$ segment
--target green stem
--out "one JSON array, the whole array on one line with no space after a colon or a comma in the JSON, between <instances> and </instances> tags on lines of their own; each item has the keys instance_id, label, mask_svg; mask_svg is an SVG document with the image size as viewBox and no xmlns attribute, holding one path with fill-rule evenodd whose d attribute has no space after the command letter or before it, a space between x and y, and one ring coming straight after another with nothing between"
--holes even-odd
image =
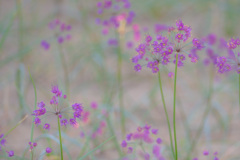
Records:
<instances>
[{"instance_id":1,"label":"green stem","mask_svg":"<svg viewBox=\"0 0 240 160\"><path fill-rule=\"evenodd\" d=\"M167 121L170 139L171 144L171 148L173 156L174 157L175 157L173 145L172 138L172 134L171 127L168 114L166 106L163 92L161 80L160 69L158 73L158 78L159 84L161 95L162 100L165 113Z\"/></svg>"},{"instance_id":2,"label":"green stem","mask_svg":"<svg viewBox=\"0 0 240 160\"><path fill-rule=\"evenodd\" d=\"M178 53L176 53L176 57L175 68L174 83L174 95L173 110L173 123L174 133L175 149L175 160L179 160L178 159L177 143L176 128L176 118L175 120L176 116L176 85L177 73L177 69L178 65L177 67L178 61Z\"/></svg>"},{"instance_id":3,"label":"green stem","mask_svg":"<svg viewBox=\"0 0 240 160\"><path fill-rule=\"evenodd\" d=\"M198 128L197 133L191 144L190 149L190 150L187 155L186 157L188 157L185 159L190 160L190 156L192 152L193 152L200 137L204 126L205 121L211 109L211 100L213 92L213 86L214 74L214 70L215 69L211 68L210 77L209 89L209 93L207 99L207 105L204 111L203 116L203 117L200 123L200 127Z\"/></svg>"},{"instance_id":4,"label":"green stem","mask_svg":"<svg viewBox=\"0 0 240 160\"><path fill-rule=\"evenodd\" d=\"M125 133L125 119L124 112L123 95L122 78L122 58L121 47L120 43L122 38L118 33L119 44L117 52L118 53L118 57L117 72L117 79L118 87L119 95L118 93L119 103L120 109L121 125L122 135L126 134Z\"/></svg>"},{"instance_id":5,"label":"green stem","mask_svg":"<svg viewBox=\"0 0 240 160\"><path fill-rule=\"evenodd\" d=\"M70 100L70 93L69 89L70 91L69 84L70 84L69 81L68 67L67 64L66 59L62 50L62 48L58 43L57 46L58 44L59 53L60 57L63 70L64 74L65 87L66 91L66 95L68 95L68 100Z\"/></svg>"},{"instance_id":6,"label":"green stem","mask_svg":"<svg viewBox=\"0 0 240 160\"><path fill-rule=\"evenodd\" d=\"M59 138L60 146L61 156L61 160L63 160L63 154L62 143L61 132L60 119L58 116L58 124Z\"/></svg>"},{"instance_id":7,"label":"green stem","mask_svg":"<svg viewBox=\"0 0 240 160\"><path fill-rule=\"evenodd\" d=\"M5 134L4 135L0 140L4 138L9 134L17 127L29 116L27 115L21 120L12 128Z\"/></svg>"},{"instance_id":8,"label":"green stem","mask_svg":"<svg viewBox=\"0 0 240 160\"><path fill-rule=\"evenodd\" d=\"M34 105L34 110L36 110L37 102L37 96L36 87L34 81L30 72L30 69L29 71L30 79L31 79L34 89L34 94L35 98ZM31 132L31 143L33 140L34 127L34 123L32 123ZM33 116L32 121L36 120L35 119L35 116Z\"/></svg>"},{"instance_id":9,"label":"green stem","mask_svg":"<svg viewBox=\"0 0 240 160\"><path fill-rule=\"evenodd\" d=\"M239 95L238 100L239 111L240 109L240 74L238 74L238 79L239 83L238 81L239 89L238 97Z\"/></svg>"}]
</instances>

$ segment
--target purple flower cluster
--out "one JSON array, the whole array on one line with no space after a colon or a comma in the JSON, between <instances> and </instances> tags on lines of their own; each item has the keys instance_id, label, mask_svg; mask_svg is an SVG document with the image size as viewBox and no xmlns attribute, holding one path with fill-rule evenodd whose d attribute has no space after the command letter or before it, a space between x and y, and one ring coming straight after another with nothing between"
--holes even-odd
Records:
<instances>
[{"instance_id":1,"label":"purple flower cluster","mask_svg":"<svg viewBox=\"0 0 240 160\"><path fill-rule=\"evenodd\" d=\"M213 160L219 160L218 156L217 158L218 152L214 152L213 155L214 159L213 157ZM208 150L204 150L203 153L204 156L209 156L210 154ZM199 159L195 157L196 158L191 159L194 160L199 160Z\"/></svg>"},{"instance_id":2,"label":"purple flower cluster","mask_svg":"<svg viewBox=\"0 0 240 160\"><path fill-rule=\"evenodd\" d=\"M197 57L192 54L187 52L189 50L193 49L198 50L202 50L200 49L204 48L203 41L199 39L195 38L193 38L191 43L185 43L190 39L191 35L191 27L186 25L180 20L179 19L176 23L176 28L172 26L168 28L168 34L171 36L163 36L164 33L156 35L156 39L154 41L152 37L153 36L147 35L144 42L140 44L139 45L136 49L136 50L138 54L132 58L132 62L136 64L134 68L136 72L141 70L143 66L146 66L151 69L153 73L157 73L159 70L159 64L166 65L173 61L174 65L176 61L176 54L178 54L178 67L180 67L184 66L184 62L186 59L186 55L184 54L188 54L188 56L191 60L191 62L195 62L197 61ZM191 46L187 48L186 47L191 44ZM142 64L139 63L143 60Z\"/></svg>"},{"instance_id":3,"label":"purple flower cluster","mask_svg":"<svg viewBox=\"0 0 240 160\"><path fill-rule=\"evenodd\" d=\"M223 73L228 72L232 70L236 71L239 75L240 73L240 50L238 48L240 45L240 39L238 38L234 39L232 38L228 41L227 45L228 51L228 55L226 58L225 56L217 57L217 61L216 66L218 70L219 73Z\"/></svg>"},{"instance_id":4,"label":"purple flower cluster","mask_svg":"<svg viewBox=\"0 0 240 160\"><path fill-rule=\"evenodd\" d=\"M134 149L138 154L139 152L139 156L145 158L145 160L155 159L160 160L165 160L161 153L161 149L162 139L157 137L158 133L158 129L153 128L149 125L146 125L142 127L138 127L136 131L132 133L130 133L126 135L126 139L122 141L121 145L123 149L126 149L128 154L134 153L133 152ZM151 145L152 150L149 152L146 151L144 145ZM141 147L140 148L140 150L138 150L137 146ZM127 159L126 156L125 159ZM134 144L133 146L131 145Z\"/></svg>"},{"instance_id":5,"label":"purple flower cluster","mask_svg":"<svg viewBox=\"0 0 240 160\"><path fill-rule=\"evenodd\" d=\"M55 34L56 37L59 44L62 44L63 42L71 39L71 35L68 32L72 29L71 25L68 25L63 22L62 22L58 19L56 19L52 21L49 24L49 29L54 30ZM50 48L50 43L48 41L44 40L42 40L41 45L45 50L49 50Z\"/></svg>"},{"instance_id":6,"label":"purple flower cluster","mask_svg":"<svg viewBox=\"0 0 240 160\"><path fill-rule=\"evenodd\" d=\"M52 105L54 109L54 111L47 111L47 109L45 107L45 103L43 102L38 103L38 109L34 110L32 115L36 116L34 122L36 126L37 126L41 124L41 120L40 117L42 117L48 113L57 116L61 119L60 122L62 126L67 126L65 125L69 124L74 127L75 127L78 125L77 120L82 118L83 108L82 104L76 103L71 106L73 107L66 107L62 108L59 103L61 99L66 99L67 96L62 94L62 92L63 91L59 90L58 86L53 86L51 92L54 94L51 100L50 101L50 105ZM72 112L72 116L68 119L63 117L66 110L68 113ZM49 123L45 123L43 126L43 129L48 130L50 130L50 125ZM65 114L65 116L69 116L67 115L69 114Z\"/></svg>"},{"instance_id":7,"label":"purple flower cluster","mask_svg":"<svg viewBox=\"0 0 240 160\"><path fill-rule=\"evenodd\" d=\"M30 150L31 152L36 146L37 148L37 143L35 142L29 142Z\"/></svg>"},{"instance_id":8,"label":"purple flower cluster","mask_svg":"<svg viewBox=\"0 0 240 160\"><path fill-rule=\"evenodd\" d=\"M4 134L1 134L0 137L0 151L2 151L2 147L4 146L5 148L6 140L4 137ZM5 151L7 152L9 157L13 157L14 155L14 151L10 150L12 151Z\"/></svg>"},{"instance_id":9,"label":"purple flower cluster","mask_svg":"<svg viewBox=\"0 0 240 160\"><path fill-rule=\"evenodd\" d=\"M135 16L135 14L133 11L129 11L130 7L131 9L131 2L130 4L129 0L118 0L114 3L110 0L104 0L104 2L98 2L97 5L98 10L98 14L103 14L103 12L108 10L110 13L115 12L113 13L118 13L117 15L111 16L110 17L110 18L102 20L98 18L97 21L96 19L97 24L103 25L106 28L113 27L117 28L120 26L120 22L121 20L125 20L128 26L129 25L132 23L132 22ZM120 9L121 11L125 9L126 11L127 12L123 12L119 14L119 13Z\"/></svg>"},{"instance_id":10,"label":"purple flower cluster","mask_svg":"<svg viewBox=\"0 0 240 160\"><path fill-rule=\"evenodd\" d=\"M129 10L131 7L131 2L130 4L129 0L117 0L114 2L111 0L104 0L103 2L99 2L97 3L98 13L100 15L102 15L101 18L97 18L96 21L97 24L102 26L102 34L104 35L108 35L111 28L116 29L120 32L125 32L125 26L127 25L131 25L136 15L135 16L135 12ZM113 46L117 46L119 43L117 39L115 38L110 38L108 41L108 45ZM130 43L128 43L127 47L130 48L131 48L132 44Z\"/></svg>"}]
</instances>

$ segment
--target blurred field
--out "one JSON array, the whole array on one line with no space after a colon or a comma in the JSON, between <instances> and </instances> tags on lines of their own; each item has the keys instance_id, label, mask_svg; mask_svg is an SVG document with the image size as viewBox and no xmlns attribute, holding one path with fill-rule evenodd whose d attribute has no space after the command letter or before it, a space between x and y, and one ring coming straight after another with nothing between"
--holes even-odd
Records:
<instances>
[{"instance_id":1,"label":"blurred field","mask_svg":"<svg viewBox=\"0 0 240 160\"><path fill-rule=\"evenodd\" d=\"M48 27L48 23L54 19L58 19L72 26L72 30L68 32L73 36L71 40L62 44L61 46L66 62L70 88L69 93L70 103L80 102L90 114L89 122L80 124L80 128L64 130L64 143L73 159L77 159L87 139L79 137L81 132L89 134L100 121L105 119L101 113L104 109L108 114L119 144L125 136L121 131L118 97L117 79L116 75L117 69L117 56L115 48L108 46L107 41L110 37L115 37L113 32L106 36L101 34L102 28L95 24L95 20L98 16L96 6L97 1L69 0L0 0L0 99L1 112L0 133L5 133L26 115L30 116L7 137L7 148L14 150L16 155L22 155L30 140L32 119L31 114L34 107L34 90L29 74L30 70L36 86L38 102L42 101L49 102L51 97L51 86L57 84L67 93L64 70L59 53L58 45L54 39L54 34ZM239 138L240 132L239 124L240 120L240 114L238 104L238 74L221 75L217 73L213 66L204 66L202 61L205 53L201 54L197 64L187 63L183 68L179 69L177 85L177 131L179 154L179 160L184 160L190 144L197 131L206 107L212 106L211 110L205 121L203 131L195 149L191 154L191 158L198 157L204 160L202 152L206 149L212 152L218 151L220 160L240 160L240 142ZM160 0L131 0L132 5L131 9L137 13L133 23L140 25L141 29L148 27L147 33L153 34L155 23L173 25L179 17L193 29L193 36L203 37L210 33L214 33L220 37L230 38L240 36L239 8L240 0ZM159 129L159 134L163 141L164 145L169 146L168 130L160 95L157 76L144 69L139 73L134 71L130 58L136 54L135 48L139 42L135 42L132 50L122 46L123 60L122 66L123 94L126 123L126 133L131 132L141 125L149 124ZM168 71L174 71L174 65L162 69L162 80L166 103L170 116L172 120L173 86L173 80L167 76ZM107 160L115 160L120 158L112 140L86 159ZM90 141L85 153L104 141L113 135L106 126L102 135ZM214 76L213 93L208 105L209 86L211 75ZM40 45L42 40L51 40L51 48L46 52ZM124 44L132 39L131 26L125 36ZM99 104L98 112L91 109L90 104L94 101ZM52 138L52 144L56 154L59 154L57 142ZM35 127L34 138L39 137L42 133L41 129ZM38 146L46 146L49 143L43 137ZM57 131L53 129L44 136L57 135ZM164 156L170 160L168 151ZM146 33L141 32L142 41ZM69 159L65 151L65 159Z\"/></svg>"}]
</instances>

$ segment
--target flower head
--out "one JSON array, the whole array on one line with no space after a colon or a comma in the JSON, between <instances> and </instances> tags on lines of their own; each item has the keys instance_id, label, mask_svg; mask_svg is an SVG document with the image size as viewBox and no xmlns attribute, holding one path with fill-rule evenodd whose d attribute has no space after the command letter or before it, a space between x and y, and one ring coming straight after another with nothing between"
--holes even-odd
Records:
<instances>
[{"instance_id":1,"label":"flower head","mask_svg":"<svg viewBox=\"0 0 240 160\"><path fill-rule=\"evenodd\" d=\"M34 110L32 115L36 117L35 118L34 122L36 126L40 125L42 123L42 119L44 119L46 115L52 115L57 117L55 118L60 118L61 127L62 126L66 126L69 124L74 127L76 127L78 124L77 119L79 119L81 120L85 118L82 116L83 110L84 112L82 104L78 103L75 103L71 106L67 107L68 103L64 103L64 102L66 99L66 95L62 94L62 92L57 85L53 85L51 91L53 94L52 98L50 101L50 105L52 105L52 109L54 110L49 111L49 106L48 108L44 102L42 102L38 103L38 109ZM43 129L48 130L50 130L50 123L46 123L43 125Z\"/></svg>"},{"instance_id":2,"label":"flower head","mask_svg":"<svg viewBox=\"0 0 240 160\"><path fill-rule=\"evenodd\" d=\"M176 61L176 56L178 53L178 67L180 67L184 66L184 63L186 59L186 54L188 54L191 59L193 63L197 62L197 57L192 55L191 53L187 53L187 51L193 49L197 50L201 50L204 46L203 41L199 39L195 38L192 39L192 44L190 43L185 43L190 39L191 35L191 27L186 25L180 20L179 19L176 23L177 30L175 27L169 27L169 30L168 30L170 37L166 36L164 36L165 32L160 33L162 34L157 34L155 40L152 36L148 35L147 35L144 42L140 43L136 49L137 55L133 57L132 58L132 62L136 64L133 68L137 71L140 71L144 65L145 66L151 69L152 73L157 73L159 70L159 65L165 65L165 66L172 62L173 63L177 62Z\"/></svg>"},{"instance_id":3,"label":"flower head","mask_svg":"<svg viewBox=\"0 0 240 160\"><path fill-rule=\"evenodd\" d=\"M122 147L129 155L135 150L135 153L139 153L139 155L137 155L146 159L150 159L150 153L152 153L155 158L158 159L164 159L161 153L161 148L160 143L161 145L162 141L160 138L156 138L156 137L158 134L158 129L152 128L152 126L146 124L146 125L142 127L140 126L133 132L126 135L126 139L122 141L121 145ZM152 150L146 150L144 149L143 151L143 148L152 148ZM138 148L137 146L139 145L140 147Z\"/></svg>"}]
</instances>

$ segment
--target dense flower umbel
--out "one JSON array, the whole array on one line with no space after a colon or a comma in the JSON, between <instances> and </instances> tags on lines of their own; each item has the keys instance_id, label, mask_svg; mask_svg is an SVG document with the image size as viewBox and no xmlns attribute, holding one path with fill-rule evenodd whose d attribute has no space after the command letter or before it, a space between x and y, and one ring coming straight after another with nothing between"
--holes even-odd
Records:
<instances>
[{"instance_id":1,"label":"dense flower umbel","mask_svg":"<svg viewBox=\"0 0 240 160\"><path fill-rule=\"evenodd\" d=\"M125 33L126 31L126 26L130 26L132 24L133 20L135 17L135 12L131 11L130 12L131 4L128 0L118 0L114 1L110 0L103 0L105 1L98 2L97 5L99 17L96 20L97 25L101 25L102 27L102 34L104 35L108 35L110 30L118 31L120 33ZM113 46L118 46L119 43L117 39L112 37L108 39L108 45ZM127 48L131 48L134 44L131 42L127 42ZM135 35L135 33L139 36L139 32L135 32L134 35Z\"/></svg>"},{"instance_id":2,"label":"dense flower umbel","mask_svg":"<svg viewBox=\"0 0 240 160\"><path fill-rule=\"evenodd\" d=\"M49 29L54 30L55 37L57 38L57 42L60 44L61 44L65 41L67 41L71 39L71 34L70 36L69 32L72 28L71 25L68 25L63 22L59 21L61 20L56 19L52 21L49 24ZM41 45L45 50L48 50L50 47L50 43L46 40L42 40Z\"/></svg>"},{"instance_id":3,"label":"dense flower umbel","mask_svg":"<svg viewBox=\"0 0 240 160\"><path fill-rule=\"evenodd\" d=\"M239 38L233 39L233 38L228 41L227 46L229 50L228 55L227 57L223 56L217 58L217 62L216 66L217 66L219 74L220 73L224 73L229 71L232 70L236 71L239 75L240 73L240 50L239 48L240 44L240 40Z\"/></svg>"},{"instance_id":4,"label":"dense flower umbel","mask_svg":"<svg viewBox=\"0 0 240 160\"><path fill-rule=\"evenodd\" d=\"M121 145L123 149L127 151L129 157L134 150L138 155L146 160L154 159L161 160L165 160L161 153L161 146L162 142L161 138L157 137L158 133L158 129L155 129L148 125L146 125L142 127L138 127L135 132L130 133L126 135L126 139L122 141ZM145 150L150 147L149 146L153 149L151 151Z\"/></svg>"},{"instance_id":5,"label":"dense flower umbel","mask_svg":"<svg viewBox=\"0 0 240 160\"><path fill-rule=\"evenodd\" d=\"M176 28L174 27L169 27L168 30L168 36L163 36L164 33L158 35L157 34L155 39L154 40L152 36L148 35L147 35L144 42L140 44L139 45L136 49L136 50L138 54L132 58L132 62L136 64L134 68L135 68L136 71L140 71L144 65L145 66L151 69L153 73L157 73L159 70L158 64L166 65L171 62L175 63L176 59L176 54L178 54L178 67L182 67L184 64L185 59L186 61L186 54L189 54L188 55L191 60L191 62L195 62L197 61L197 57L187 52L192 49L199 50L200 50L205 47L204 46L202 41L196 38L192 38L191 42L187 43L186 42L190 40L191 34L191 27L183 24L184 23L180 20L179 19L176 23ZM188 46L191 45L190 47Z\"/></svg>"},{"instance_id":6,"label":"dense flower umbel","mask_svg":"<svg viewBox=\"0 0 240 160\"><path fill-rule=\"evenodd\" d=\"M67 96L62 94L62 91L59 90L58 86L53 86L51 92L54 94L51 100L50 99L50 104L52 107L52 110L50 110L51 108L48 107L48 108L45 107L45 103L43 102L38 103L38 109L34 110L32 115L36 116L34 122L36 126L40 125L42 123L41 118L45 116L54 115L57 117L57 115L60 119L61 126L67 126L68 124L74 127L78 126L77 119L82 119L83 108L82 104L78 103L73 104L71 107L63 106L64 105L59 103L66 99ZM49 123L45 123L43 126L43 129L48 130L51 128ZM49 111L46 110L48 109Z\"/></svg>"}]
</instances>

